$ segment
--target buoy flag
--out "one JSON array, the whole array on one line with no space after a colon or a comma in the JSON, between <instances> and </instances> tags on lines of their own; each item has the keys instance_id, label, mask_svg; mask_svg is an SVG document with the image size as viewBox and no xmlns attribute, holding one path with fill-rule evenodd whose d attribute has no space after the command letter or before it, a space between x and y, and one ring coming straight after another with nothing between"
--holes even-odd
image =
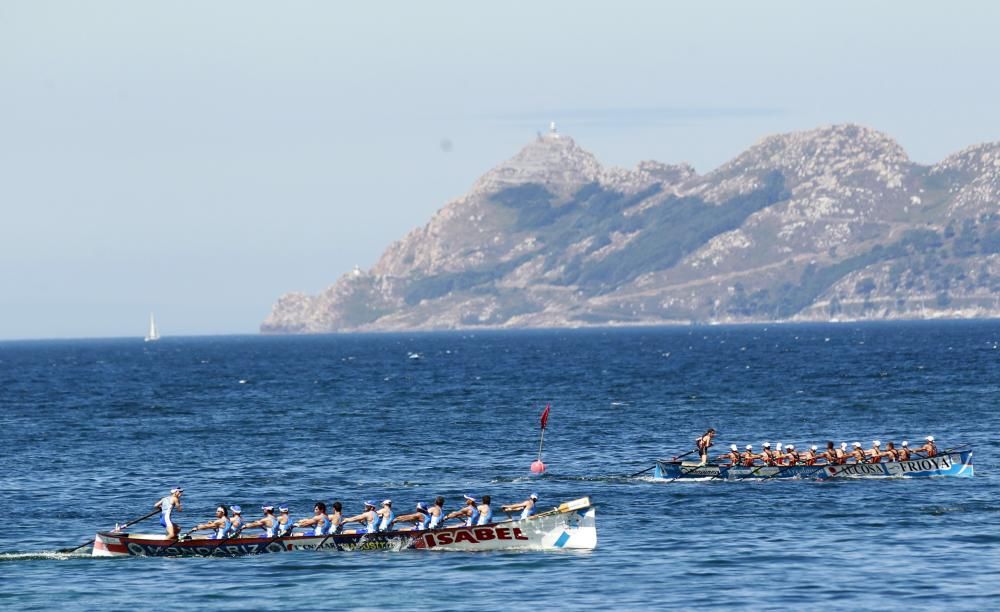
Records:
<instances>
[{"instance_id":1,"label":"buoy flag","mask_svg":"<svg viewBox=\"0 0 1000 612\"><path fill-rule=\"evenodd\" d=\"M550 405L547 405L541 416L541 428L543 431L546 427L550 411Z\"/></svg>"}]
</instances>

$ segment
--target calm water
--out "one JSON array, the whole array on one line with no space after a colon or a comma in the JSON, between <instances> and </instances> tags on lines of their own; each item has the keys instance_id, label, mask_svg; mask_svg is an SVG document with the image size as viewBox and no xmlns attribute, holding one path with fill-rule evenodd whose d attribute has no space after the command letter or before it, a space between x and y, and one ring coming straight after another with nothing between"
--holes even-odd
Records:
<instances>
[{"instance_id":1,"label":"calm water","mask_svg":"<svg viewBox=\"0 0 1000 612\"><path fill-rule=\"evenodd\" d=\"M1000 484L995 449L1000 439L1000 322L306 337L167 338L152 346L133 340L0 343L0 505L0 608L45 609L56 607L334 608L539 609L627 606L694 608L872 608L876 606L963 609L993 608L1000 597ZM590 494L598 504L599 548L592 552L443 554L430 552L302 553L235 559L95 559L45 553L88 540L95 531L141 515L176 482L187 489L181 525L208 520L221 501L258 509L261 502L289 502L296 517L307 516L315 499L344 500L346 512L361 512L361 499L391 496L400 510L442 494L455 509L466 492L506 503L540 492L544 505ZM694 437L710 425L720 431L717 447L766 441L792 443L919 439L931 432L943 446L975 444L976 478L911 481L662 483L621 477L689 449ZM541 479L527 476L538 442L537 418L547 401L553 405L544 454L550 471Z\"/></svg>"}]
</instances>

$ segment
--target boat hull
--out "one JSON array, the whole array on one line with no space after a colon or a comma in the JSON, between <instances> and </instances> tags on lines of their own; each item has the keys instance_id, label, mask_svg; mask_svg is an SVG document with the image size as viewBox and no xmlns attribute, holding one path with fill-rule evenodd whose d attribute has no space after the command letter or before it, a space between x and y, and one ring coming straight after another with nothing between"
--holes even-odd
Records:
<instances>
[{"instance_id":1,"label":"boat hull","mask_svg":"<svg viewBox=\"0 0 1000 612\"><path fill-rule=\"evenodd\" d=\"M703 466L689 465L673 461L657 461L653 479L666 480L685 480L804 479L839 479L848 478L857 479L943 477L972 477L974 473L972 449L963 451L947 453L931 458L918 458L906 461L836 465L817 465L734 467L716 464L707 464Z\"/></svg>"},{"instance_id":2,"label":"boat hull","mask_svg":"<svg viewBox=\"0 0 1000 612\"><path fill-rule=\"evenodd\" d=\"M430 530L397 531L369 534L349 533L326 536L295 535L278 538L256 537L251 536L217 540L206 538L171 540L155 535L101 532L95 535L92 556L205 557L232 557L302 550L354 551L419 549L424 550L461 551L590 549L596 548L596 508L590 504L589 497L562 504L559 508L524 520L506 521L483 526L450 528Z\"/></svg>"}]
</instances>

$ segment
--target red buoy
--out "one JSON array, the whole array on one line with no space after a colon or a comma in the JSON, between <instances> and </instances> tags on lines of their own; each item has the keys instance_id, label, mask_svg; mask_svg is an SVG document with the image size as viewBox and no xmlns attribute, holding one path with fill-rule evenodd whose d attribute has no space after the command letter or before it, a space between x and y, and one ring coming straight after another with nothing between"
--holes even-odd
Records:
<instances>
[{"instance_id":1,"label":"red buoy","mask_svg":"<svg viewBox=\"0 0 1000 612\"><path fill-rule=\"evenodd\" d=\"M545 470L545 464L539 460L535 460L531 465L530 469L532 473L537 474L542 474Z\"/></svg>"}]
</instances>

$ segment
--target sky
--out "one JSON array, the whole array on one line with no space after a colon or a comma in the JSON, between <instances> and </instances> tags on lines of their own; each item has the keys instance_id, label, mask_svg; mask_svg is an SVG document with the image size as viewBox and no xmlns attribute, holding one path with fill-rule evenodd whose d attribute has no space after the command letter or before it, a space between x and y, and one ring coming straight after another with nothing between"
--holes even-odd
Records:
<instances>
[{"instance_id":1,"label":"sky","mask_svg":"<svg viewBox=\"0 0 1000 612\"><path fill-rule=\"evenodd\" d=\"M641 160L692 164L699 173L709 172L767 135L845 122L864 124L895 137L914 161L931 164L972 144L1000 140L999 36L1000 2L688 2L590 1L416 2L95 1L0 0L0 339L142 336L153 311L164 336L254 333L280 295L294 290L317 294L356 265L370 269L388 245L428 221L436 210L465 193L480 175L517 153L552 121L605 164L632 168Z\"/></svg>"}]
</instances>

